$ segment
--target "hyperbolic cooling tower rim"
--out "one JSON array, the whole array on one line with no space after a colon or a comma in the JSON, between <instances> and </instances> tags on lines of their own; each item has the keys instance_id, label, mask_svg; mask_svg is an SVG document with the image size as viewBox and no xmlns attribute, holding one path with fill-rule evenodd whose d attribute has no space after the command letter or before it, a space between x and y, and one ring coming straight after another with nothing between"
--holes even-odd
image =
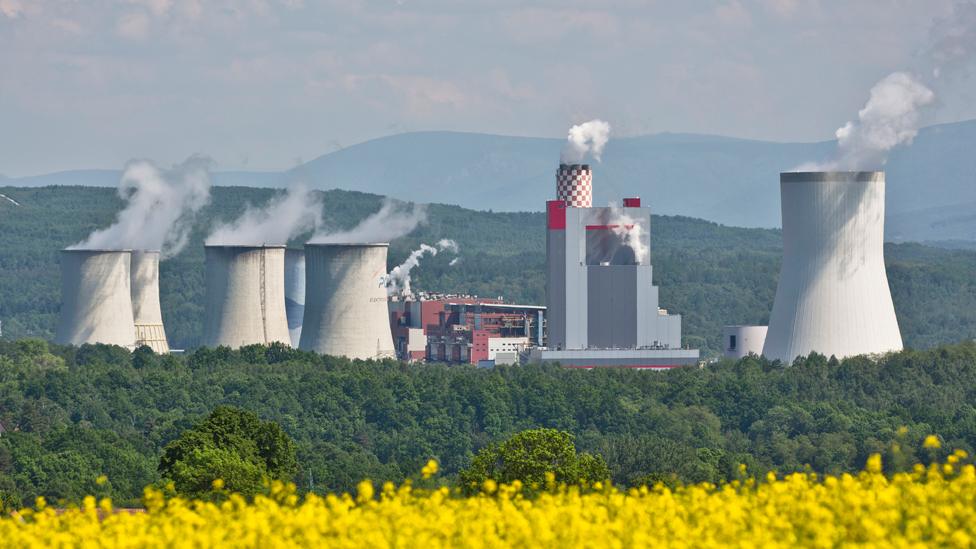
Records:
<instances>
[{"instance_id":1,"label":"hyperbolic cooling tower rim","mask_svg":"<svg viewBox=\"0 0 976 549\"><path fill-rule=\"evenodd\" d=\"M280 248L287 249L287 245L281 244L282 245L274 244L253 244L245 245L223 244L204 244L204 248L240 248L253 249L272 248L270 249Z\"/></svg>"},{"instance_id":2,"label":"hyperbolic cooling tower rim","mask_svg":"<svg viewBox=\"0 0 976 549\"><path fill-rule=\"evenodd\" d=\"M884 179L885 172L881 170L875 171L854 170L854 171L835 170L833 171L793 171L780 173L780 182L785 183L818 182L868 182L877 181L879 178Z\"/></svg>"},{"instance_id":3,"label":"hyperbolic cooling tower rim","mask_svg":"<svg viewBox=\"0 0 976 549\"><path fill-rule=\"evenodd\" d=\"M306 247L389 247L390 243L354 243L350 242L338 243L314 243L310 242L305 244Z\"/></svg>"},{"instance_id":4,"label":"hyperbolic cooling tower rim","mask_svg":"<svg viewBox=\"0 0 976 549\"><path fill-rule=\"evenodd\" d=\"M65 248L59 251L64 252L88 252L107 253L122 252L145 251L143 250L136 250L129 248Z\"/></svg>"}]
</instances>

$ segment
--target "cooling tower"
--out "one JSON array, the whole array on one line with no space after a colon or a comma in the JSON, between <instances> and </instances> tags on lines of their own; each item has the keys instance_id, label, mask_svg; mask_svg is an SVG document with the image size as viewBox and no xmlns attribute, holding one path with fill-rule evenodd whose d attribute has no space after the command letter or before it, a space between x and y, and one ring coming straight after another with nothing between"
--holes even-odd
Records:
<instances>
[{"instance_id":1,"label":"cooling tower","mask_svg":"<svg viewBox=\"0 0 976 549\"><path fill-rule=\"evenodd\" d=\"M136 340L130 286L130 268L131 252L126 250L62 250L61 255L62 293L62 308L55 338L55 343L78 345L89 343L111 344L133 348Z\"/></svg>"},{"instance_id":2,"label":"cooling tower","mask_svg":"<svg viewBox=\"0 0 976 549\"><path fill-rule=\"evenodd\" d=\"M556 175L557 199L565 201L568 207L587 208L592 207L592 174L589 164L560 164Z\"/></svg>"},{"instance_id":3,"label":"cooling tower","mask_svg":"<svg viewBox=\"0 0 976 549\"><path fill-rule=\"evenodd\" d=\"M300 349L356 359L393 358L395 354L389 319L386 288L381 285L381 279L386 273L388 244L305 244L306 273L306 299Z\"/></svg>"},{"instance_id":4,"label":"cooling tower","mask_svg":"<svg viewBox=\"0 0 976 549\"><path fill-rule=\"evenodd\" d=\"M761 355L763 350L764 343L767 333L767 326L745 325L738 325L734 326L725 326L723 330L724 354L725 358L740 359L750 355L750 354Z\"/></svg>"},{"instance_id":5,"label":"cooling tower","mask_svg":"<svg viewBox=\"0 0 976 549\"><path fill-rule=\"evenodd\" d=\"M902 349L902 342L888 285L883 254L885 184L883 172L794 172L781 174L781 188L784 254L780 277L763 352L767 358L788 361L815 352L840 358L861 354L883 353Z\"/></svg>"},{"instance_id":6,"label":"cooling tower","mask_svg":"<svg viewBox=\"0 0 976 549\"><path fill-rule=\"evenodd\" d=\"M237 348L245 345L278 342L290 344L285 307L284 280L285 246L231 246L209 245L204 247L206 252L206 323L204 329L204 345L214 347L222 345Z\"/></svg>"},{"instance_id":7,"label":"cooling tower","mask_svg":"<svg viewBox=\"0 0 976 549\"><path fill-rule=\"evenodd\" d=\"M136 250L131 253L130 282L131 294L135 331L135 346L147 345L155 352L161 354L170 352L162 319L159 295L159 267L160 251L154 251Z\"/></svg>"},{"instance_id":8,"label":"cooling tower","mask_svg":"<svg viewBox=\"0 0 976 549\"><path fill-rule=\"evenodd\" d=\"M285 305L289 332L292 345L296 347L299 345L305 305L305 256L303 250L287 249L285 253Z\"/></svg>"}]
</instances>

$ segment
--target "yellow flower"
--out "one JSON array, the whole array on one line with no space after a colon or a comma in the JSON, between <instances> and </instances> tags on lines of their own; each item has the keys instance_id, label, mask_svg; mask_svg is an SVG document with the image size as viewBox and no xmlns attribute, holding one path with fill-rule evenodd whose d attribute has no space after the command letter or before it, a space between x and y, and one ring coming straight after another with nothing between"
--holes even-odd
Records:
<instances>
[{"instance_id":1,"label":"yellow flower","mask_svg":"<svg viewBox=\"0 0 976 549\"><path fill-rule=\"evenodd\" d=\"M924 439L923 446L925 448L937 449L941 448L941 443L939 439L936 435L929 435Z\"/></svg>"},{"instance_id":2,"label":"yellow flower","mask_svg":"<svg viewBox=\"0 0 976 549\"><path fill-rule=\"evenodd\" d=\"M357 486L357 501L362 504L370 501L373 499L374 489L372 482L368 479L360 482Z\"/></svg>"},{"instance_id":3,"label":"yellow flower","mask_svg":"<svg viewBox=\"0 0 976 549\"><path fill-rule=\"evenodd\" d=\"M218 479L214 479L212 482L212 486L214 490L220 490L224 488L225 484L224 480L219 478Z\"/></svg>"},{"instance_id":4,"label":"yellow flower","mask_svg":"<svg viewBox=\"0 0 976 549\"><path fill-rule=\"evenodd\" d=\"M102 474L96 478L96 484L99 485L103 485L107 483L108 479L107 475Z\"/></svg>"},{"instance_id":5,"label":"yellow flower","mask_svg":"<svg viewBox=\"0 0 976 549\"><path fill-rule=\"evenodd\" d=\"M880 454L874 453L869 456L867 460L866 466L866 470L871 473L877 474L882 472L882 459Z\"/></svg>"},{"instance_id":6,"label":"yellow flower","mask_svg":"<svg viewBox=\"0 0 976 549\"><path fill-rule=\"evenodd\" d=\"M438 463L434 459L430 459L421 471L422 478L427 479L434 475L438 472Z\"/></svg>"}]
</instances>

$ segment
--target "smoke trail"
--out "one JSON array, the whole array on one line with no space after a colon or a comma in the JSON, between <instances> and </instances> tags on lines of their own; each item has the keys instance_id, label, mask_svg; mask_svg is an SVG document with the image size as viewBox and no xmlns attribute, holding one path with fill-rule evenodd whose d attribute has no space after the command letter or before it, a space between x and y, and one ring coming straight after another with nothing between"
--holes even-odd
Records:
<instances>
[{"instance_id":1,"label":"smoke trail","mask_svg":"<svg viewBox=\"0 0 976 549\"><path fill-rule=\"evenodd\" d=\"M439 251L451 251L457 255L459 248L455 240L443 239L438 242L436 247L421 243L419 248L411 252L405 261L391 270L389 274L383 278L382 283L386 286L388 295L396 295L407 298L413 297L410 273L417 266L424 255L436 256Z\"/></svg>"},{"instance_id":2,"label":"smoke trail","mask_svg":"<svg viewBox=\"0 0 976 549\"><path fill-rule=\"evenodd\" d=\"M596 119L574 126L569 130L566 144L561 153L561 164L580 164L588 153L596 160L600 162L603 149L609 138L610 127L608 123L599 119Z\"/></svg>"},{"instance_id":3,"label":"smoke trail","mask_svg":"<svg viewBox=\"0 0 976 549\"><path fill-rule=\"evenodd\" d=\"M209 170L213 161L199 156L192 156L182 163L168 170L161 169L148 160L133 161L127 164L119 183L118 194L127 203L111 226L94 232L85 240L70 247L70 249L116 249L123 248L161 250L163 258L175 256L186 245L194 216L210 200L210 187Z\"/></svg>"},{"instance_id":4,"label":"smoke trail","mask_svg":"<svg viewBox=\"0 0 976 549\"><path fill-rule=\"evenodd\" d=\"M387 242L410 233L420 224L426 223L427 219L426 206L416 204L409 210L401 209L401 203L386 199L379 211L362 220L357 226L350 230L331 233L318 233L310 239L309 243L370 243Z\"/></svg>"},{"instance_id":5,"label":"smoke trail","mask_svg":"<svg viewBox=\"0 0 976 549\"><path fill-rule=\"evenodd\" d=\"M219 225L213 230L206 240L207 245L284 245L290 239L306 231L318 228L321 224L322 201L320 195L309 190L303 185L299 184L288 189L286 193L273 197L264 208L248 207L242 215L233 222Z\"/></svg>"},{"instance_id":6,"label":"smoke trail","mask_svg":"<svg viewBox=\"0 0 976 549\"><path fill-rule=\"evenodd\" d=\"M625 213L622 209L615 204L610 203L610 219L608 223L613 233L622 239L623 243L634 252L636 263L641 265L646 264L649 257L649 248L645 243L643 237L644 228L633 218Z\"/></svg>"}]
</instances>

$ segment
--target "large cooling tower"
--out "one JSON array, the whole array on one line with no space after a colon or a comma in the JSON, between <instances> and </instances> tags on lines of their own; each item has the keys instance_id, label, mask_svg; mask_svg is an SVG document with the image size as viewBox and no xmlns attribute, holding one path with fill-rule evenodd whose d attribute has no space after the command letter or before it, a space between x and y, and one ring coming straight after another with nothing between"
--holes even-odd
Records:
<instances>
[{"instance_id":1,"label":"large cooling tower","mask_svg":"<svg viewBox=\"0 0 976 549\"><path fill-rule=\"evenodd\" d=\"M206 252L206 323L204 329L204 345L215 347L221 345L237 348L248 344L268 344L274 342L290 343L285 309L284 284L285 246L208 246L204 247Z\"/></svg>"},{"instance_id":2,"label":"large cooling tower","mask_svg":"<svg viewBox=\"0 0 976 549\"><path fill-rule=\"evenodd\" d=\"M130 251L116 250L62 250L61 255L62 293L62 305L60 318L55 337L56 343L79 345L87 343L99 343L120 345L132 349L135 343L135 330L130 289Z\"/></svg>"},{"instance_id":3,"label":"large cooling tower","mask_svg":"<svg viewBox=\"0 0 976 549\"><path fill-rule=\"evenodd\" d=\"M330 355L362 359L395 357L395 353L389 320L386 289L381 285L381 279L386 273L388 244L305 244L306 273L306 299L300 348Z\"/></svg>"},{"instance_id":4,"label":"large cooling tower","mask_svg":"<svg viewBox=\"0 0 976 549\"><path fill-rule=\"evenodd\" d=\"M289 332L292 345L298 347L300 340L305 304L305 256L303 250L287 249L285 253L285 305Z\"/></svg>"},{"instance_id":5,"label":"large cooling tower","mask_svg":"<svg viewBox=\"0 0 976 549\"><path fill-rule=\"evenodd\" d=\"M902 342L889 289L883 254L885 184L883 172L793 172L781 174L781 187L784 255L780 277L763 352L766 357L788 361L815 352L840 358L861 354L883 353L902 349Z\"/></svg>"},{"instance_id":6,"label":"large cooling tower","mask_svg":"<svg viewBox=\"0 0 976 549\"><path fill-rule=\"evenodd\" d=\"M169 348L162 319L159 295L159 267L160 251L137 250L132 252L131 257L130 280L132 304L136 338L136 346L146 345L157 353L169 353Z\"/></svg>"}]
</instances>

